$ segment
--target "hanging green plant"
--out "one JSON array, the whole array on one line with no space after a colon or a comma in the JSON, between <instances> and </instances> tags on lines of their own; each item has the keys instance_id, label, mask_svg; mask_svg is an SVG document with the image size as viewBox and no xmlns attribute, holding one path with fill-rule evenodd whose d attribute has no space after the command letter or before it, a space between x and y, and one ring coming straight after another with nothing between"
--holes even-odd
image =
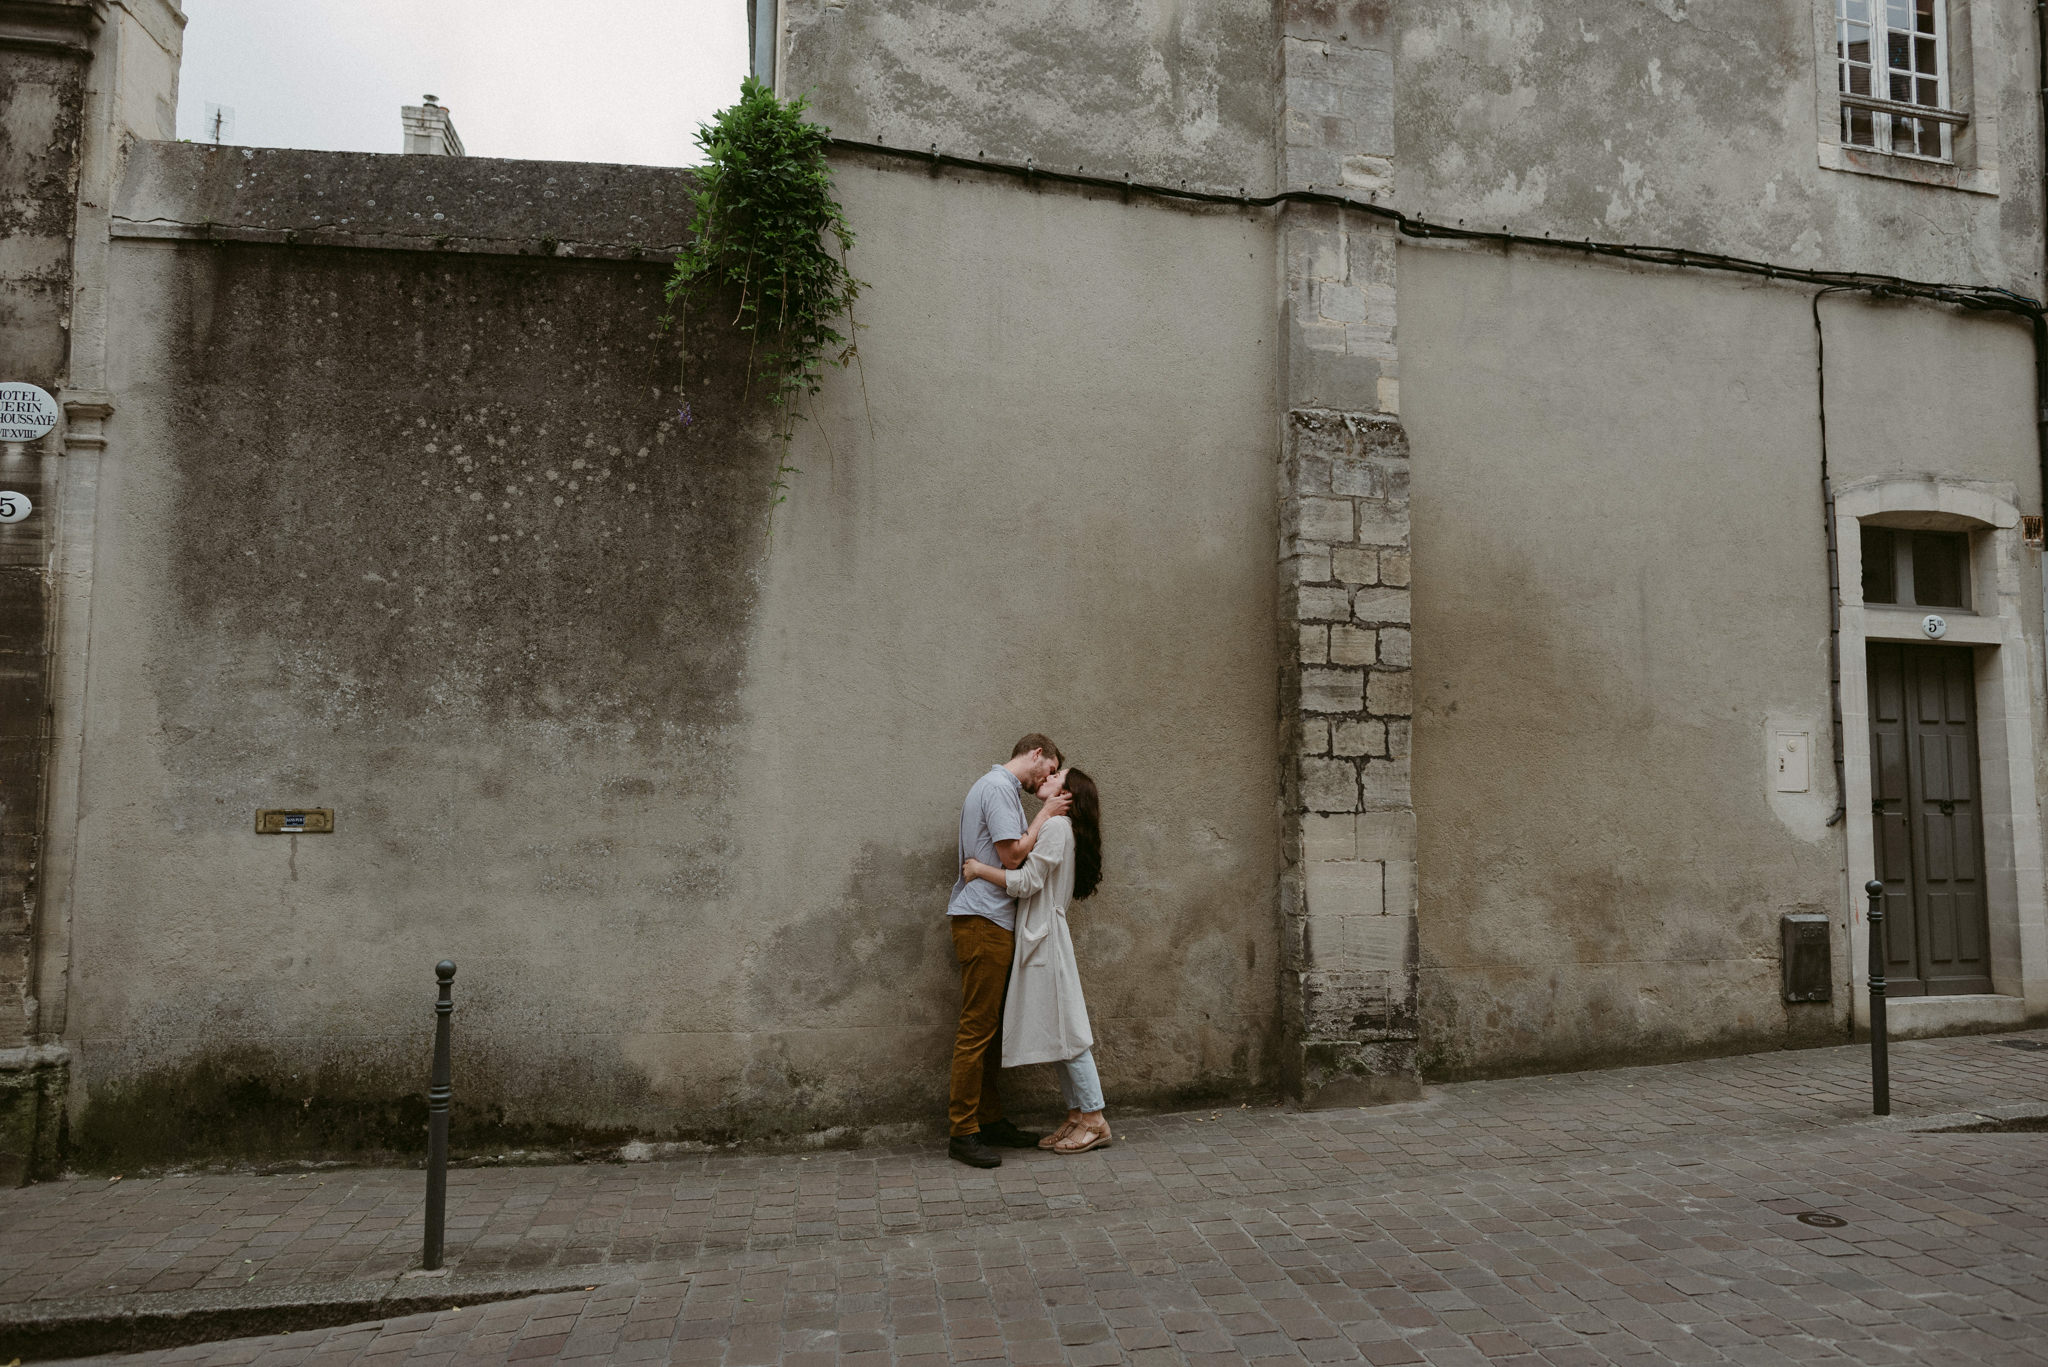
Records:
<instances>
[{"instance_id":1,"label":"hanging green plant","mask_svg":"<svg viewBox=\"0 0 2048 1367\"><path fill-rule=\"evenodd\" d=\"M845 254L855 241L833 189L826 156L830 130L805 119L806 99L779 100L768 86L751 76L743 82L740 100L697 129L696 142L707 162L696 174L694 241L679 254L665 292L674 317L707 295L737 300L733 325L750 334L750 379L765 381L778 408L778 433L784 444L775 477L770 512L786 498L787 476L800 472L787 461L800 401L818 393L825 365L844 367L858 360L852 305L865 286L848 271Z\"/></svg>"}]
</instances>

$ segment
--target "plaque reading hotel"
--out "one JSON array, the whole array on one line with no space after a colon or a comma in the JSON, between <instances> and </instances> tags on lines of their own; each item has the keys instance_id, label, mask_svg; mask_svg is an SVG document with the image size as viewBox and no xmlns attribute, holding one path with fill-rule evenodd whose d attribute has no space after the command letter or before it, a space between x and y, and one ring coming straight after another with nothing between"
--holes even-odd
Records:
<instances>
[{"instance_id":1,"label":"plaque reading hotel","mask_svg":"<svg viewBox=\"0 0 2048 1367\"><path fill-rule=\"evenodd\" d=\"M21 382L0 382L0 442L28 442L38 440L54 427L60 414L57 404L50 394L35 385Z\"/></svg>"}]
</instances>

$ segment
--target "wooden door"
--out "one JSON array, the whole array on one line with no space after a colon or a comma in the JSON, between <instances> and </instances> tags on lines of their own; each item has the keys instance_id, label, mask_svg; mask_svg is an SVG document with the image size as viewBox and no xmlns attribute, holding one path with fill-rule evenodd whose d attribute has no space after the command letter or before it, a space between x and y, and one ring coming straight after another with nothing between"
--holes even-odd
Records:
<instances>
[{"instance_id":1,"label":"wooden door","mask_svg":"<svg viewBox=\"0 0 2048 1367\"><path fill-rule=\"evenodd\" d=\"M1987 912L1984 894L1981 806L1978 782L1974 657L1968 648L1873 643L1869 648L1873 813L1878 874L1884 885L1887 990L1894 995L1943 995L1990 992Z\"/></svg>"}]
</instances>

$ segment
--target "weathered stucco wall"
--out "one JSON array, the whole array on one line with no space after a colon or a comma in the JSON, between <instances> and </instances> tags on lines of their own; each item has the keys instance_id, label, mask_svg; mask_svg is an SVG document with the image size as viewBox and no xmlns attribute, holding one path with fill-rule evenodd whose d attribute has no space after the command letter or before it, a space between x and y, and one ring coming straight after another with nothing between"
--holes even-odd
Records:
<instances>
[{"instance_id":1,"label":"weathered stucco wall","mask_svg":"<svg viewBox=\"0 0 2048 1367\"><path fill-rule=\"evenodd\" d=\"M1848 981L1840 828L1829 829L1827 610L1810 325L1797 292L1489 254L1402 253L1430 272L1418 301L1401 278L1399 337L1373 336L1374 394L1348 374L1340 407L1376 403L1414 428L1417 806L1422 826L1422 1012L1432 1070L1473 1072L1827 1038L1844 1026L1844 1005L1787 1008L1779 1001L1779 912L1824 909L1836 918L1837 983ZM1192 141L1168 158L1174 114L1130 78L1108 95L1097 84L1120 64L1157 62L1159 19L1184 7L885 4L794 4L782 86L816 92L821 113L849 136L1109 171L1228 187L1280 149L1298 182L1341 183L1428 218L1575 239L1651 242L1785 263L2040 289L2040 156L2028 61L2033 11L2015 0L1951 0L1949 103L1969 114L1952 170L1861 156L1838 146L1828 7L1801 0L1759 6L1607 0L1565 11L1524 0L1417 6L1313 0L1271 7L1271 32L1207 52L1212 87L1263 89L1283 118L1261 139ZM1834 301L1837 486L1884 471L1937 471L2037 502L2024 334L2004 322ZM1820 780L1797 799L1765 793L1765 729L1783 724L1819 738ZM1391 254L1367 304L1390 323L1397 293ZM1347 295L1320 322L1366 318ZM1362 962L1403 962L1377 946Z\"/></svg>"},{"instance_id":2,"label":"weathered stucco wall","mask_svg":"<svg viewBox=\"0 0 2048 1367\"><path fill-rule=\"evenodd\" d=\"M1280 647L1350 669L1321 618L1367 621L1334 555L1307 632L1274 583L1283 406L1334 405L1405 426L1412 451L1413 639L1400 626L1408 531L1343 504L1324 541L1389 536L1369 597L1393 719L1412 683L1418 927L1337 942L1329 962L1421 983L1388 1008L1438 1077L1840 1039L1850 970L1828 725L1827 618L1811 323L1801 291L1488 250L1293 243L1282 269L1279 214L1185 208L840 158L839 188L859 234L863 368L831 376L795 442L790 501L767 519L778 448L716 313L660 333L658 286L687 223L677 174L646 169L151 146L138 155L114 232L107 388L116 398L99 510L76 866L58 964L80 1162L414 1146L434 959L458 958L458 1131L469 1146L653 1136L829 1136L938 1119L956 986L942 909L960 793L1026 729L1047 729L1104 785L1109 880L1074 921L1113 1105L1257 1091L1283 1079L1281 771ZM1296 181L1353 174L1429 217L2035 289L2038 167L2023 74L1977 67L1973 131L1998 196L1822 169L1814 11L1600 0L1563 17L1522 0L1396 7L1381 3L793 4L781 83L845 136L1229 189L1271 190L1285 111ZM2026 336L2003 321L1828 300L1831 455L1837 482L1941 471L2039 505ZM1837 1001L1789 1008L1779 998L1779 915L1834 917ZM1355 329L1372 362L1330 391L1283 326L1314 280L1324 329ZM1321 861L1382 865L1381 912L1406 916L1407 824ZM1766 736L1784 726L1815 738L1810 791L1771 792ZM255 837L253 809L334 806L334 837ZM1972 33L2023 53L2025 13L2012 0L1975 0ZM1371 755L1406 774L1398 719Z\"/></svg>"},{"instance_id":3,"label":"weathered stucco wall","mask_svg":"<svg viewBox=\"0 0 2048 1367\"><path fill-rule=\"evenodd\" d=\"M840 189L861 237L865 378L835 375L792 460L802 468L769 542L770 416L742 393L742 352L709 316L677 338L655 330L664 265L517 252L528 229L478 217L580 174L587 192L548 251L631 257L621 224L681 184L674 172L490 162L413 184L401 159L153 147L131 181L127 234L213 221L266 241L117 240L113 418L93 612L91 695L68 984L77 1154L86 1163L197 1152L409 1147L416 1136L433 960L457 958L458 1122L472 1144L620 1136L765 1135L937 1121L957 990L943 916L960 794L1025 729L1049 729L1104 786L1109 879L1076 920L1109 1083L1122 1105L1266 1086L1276 962L1270 432L1275 416L1270 338L1212 321L1266 313L1276 266L1255 223L845 166ZM309 230L310 186L328 221L352 198L402 197L383 225L415 250L340 247L361 225ZM256 807L333 806L334 837L256 837ZM465 206L408 228L429 192Z\"/></svg>"},{"instance_id":4,"label":"weathered stucco wall","mask_svg":"<svg viewBox=\"0 0 2048 1367\"><path fill-rule=\"evenodd\" d=\"M84 95L85 57L48 37L46 48L0 47L0 278L0 379L27 381L54 393L60 386L67 346L71 227ZM33 927L40 839L47 673L47 546L41 523L0 525L0 1051L29 1044L33 1033ZM42 456L12 447L0 449L0 484L44 505L47 498ZM14 1077L0 1073L0 1182L7 1178L12 1155L26 1146L12 1137Z\"/></svg>"},{"instance_id":5,"label":"weathered stucco wall","mask_svg":"<svg viewBox=\"0 0 2048 1367\"><path fill-rule=\"evenodd\" d=\"M39 898L48 705L49 543L43 531L56 481L46 469L47 437L31 446L0 445L0 487L25 495L46 512L42 521L0 525L0 1185L13 1185L39 1161L51 1131L43 1122L54 1081L43 1068L35 1042L34 940ZM87 48L93 15L81 5L0 13L0 379L32 382L55 394L61 387L68 347L72 225L79 170Z\"/></svg>"},{"instance_id":6,"label":"weathered stucco wall","mask_svg":"<svg viewBox=\"0 0 2048 1367\"><path fill-rule=\"evenodd\" d=\"M809 95L820 120L844 137L961 154L1059 167L1226 189L1271 190L1280 51L1275 6L1262 0L1111 0L1079 5L1052 0L1020 0L998 5L969 0L886 0L848 5L827 0L791 0L783 10L788 31L777 86L785 96Z\"/></svg>"},{"instance_id":7,"label":"weathered stucco wall","mask_svg":"<svg viewBox=\"0 0 2048 1367\"><path fill-rule=\"evenodd\" d=\"M71 260L70 242L87 64L82 55L57 50L0 49L0 182L8 191L0 200L0 330L0 375L50 386L62 372Z\"/></svg>"},{"instance_id":8,"label":"weathered stucco wall","mask_svg":"<svg viewBox=\"0 0 2048 1367\"><path fill-rule=\"evenodd\" d=\"M1403 207L1435 218L1578 238L1659 243L1793 264L1999 285L2039 294L2040 160L2032 69L2034 6L2021 0L1949 0L1957 102L1975 117L1960 162L1993 173L1997 195L1942 189L1821 166L1836 79L1824 0L1594 0L1565 7L1534 0L1473 0L1455 5L1399 5L1397 198Z\"/></svg>"},{"instance_id":9,"label":"weathered stucco wall","mask_svg":"<svg viewBox=\"0 0 2048 1367\"><path fill-rule=\"evenodd\" d=\"M170 137L182 16L175 0L43 0L29 4L0 4L0 378L36 383L60 402L64 419L42 439L0 451L0 485L33 501L29 519L0 527L0 1186L47 1169L56 1156L67 1069L67 1051L53 1043L40 949L69 848L46 837L44 812L68 797L70 769L49 765L54 736L78 725L66 635L81 624L65 615L66 585L76 581L77 526L90 522L97 422L106 405L100 369L106 211L128 137Z\"/></svg>"},{"instance_id":10,"label":"weathered stucco wall","mask_svg":"<svg viewBox=\"0 0 2048 1367\"><path fill-rule=\"evenodd\" d=\"M1813 329L1803 291L1669 273L1635 272L1544 256L1411 248L1402 251L1404 414L1414 448L1415 779L1421 876L1421 996L1426 1066L1438 1076L1544 1068L1837 1038L1846 1018L1841 829L1823 826L1836 801L1828 747L1828 586L1820 493ZM1838 484L1882 472L1937 472L2006 485L2035 507L2040 485L2028 417L2032 359L2023 327L1916 306L1874 307L1827 302L1831 468ZM1830 1006L1781 1003L1778 916L1799 910L1833 917L1838 996ZM1813 784L1806 794L1774 794L1765 757L1772 727L1806 730L1815 740ZM1915 383L1898 384L1900 356L1911 356ZM2029 614L2030 649L2039 652L2039 608Z\"/></svg>"},{"instance_id":11,"label":"weathered stucco wall","mask_svg":"<svg viewBox=\"0 0 2048 1367\"><path fill-rule=\"evenodd\" d=\"M1400 5L1384 0L1293 0L1273 6L1234 0L1111 0L1090 4L982 4L948 0L790 0L779 84L785 93L810 93L822 118L847 137L1106 172L1216 188L1272 190L1284 32L1305 24L1324 37L1334 59L1352 46L1388 46L1393 70L1373 77L1393 92L1393 202L1418 215L1576 238L1655 242L1787 262L2039 290L2040 158L2031 65L2035 9L2023 0L1950 0L1950 103L1971 116L1958 141L1955 173L1907 165L1901 176L1962 181L1969 191L1835 168L1831 10L1819 0L1596 0L1564 9L1535 0ZM1345 183L1382 191L1386 165L1362 166Z\"/></svg>"},{"instance_id":12,"label":"weathered stucco wall","mask_svg":"<svg viewBox=\"0 0 2048 1367\"><path fill-rule=\"evenodd\" d=\"M779 516L744 699L754 726L745 769L745 865L760 870L759 923L722 953L773 961L806 954L852 966L822 1002L804 975L770 975L757 1020L858 1025L786 1036L831 1074L859 1073L886 1115L889 1097L934 1097L958 996L949 941L940 920L963 790L1025 730L1045 729L1103 788L1105 886L1072 916L1106 1086L1129 1101L1208 1095L1274 1083L1278 963L1272 433L1276 418L1273 337L1251 321L1271 318L1273 243L1257 218L1233 212L1195 213L842 162L837 183L854 223L873 225L858 249L865 376L836 374L792 461L802 469ZM659 1047L683 1058L708 1043L677 1035Z\"/></svg>"}]
</instances>

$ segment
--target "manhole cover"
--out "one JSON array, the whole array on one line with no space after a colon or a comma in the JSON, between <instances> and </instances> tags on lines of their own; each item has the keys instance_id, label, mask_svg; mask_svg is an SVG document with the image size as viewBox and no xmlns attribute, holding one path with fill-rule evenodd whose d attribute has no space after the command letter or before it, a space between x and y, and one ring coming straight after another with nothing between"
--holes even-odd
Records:
<instances>
[{"instance_id":1,"label":"manhole cover","mask_svg":"<svg viewBox=\"0 0 2048 1367\"><path fill-rule=\"evenodd\" d=\"M2032 1051L2048 1050L2048 1042L2028 1039L2006 1039L1995 1042L2000 1045L2017 1049Z\"/></svg>"},{"instance_id":2,"label":"manhole cover","mask_svg":"<svg viewBox=\"0 0 2048 1367\"><path fill-rule=\"evenodd\" d=\"M1821 1228L1840 1228L1846 1226L1848 1222L1842 1218L1822 1212L1807 1211L1798 1213L1795 1217L1801 1224Z\"/></svg>"}]
</instances>

